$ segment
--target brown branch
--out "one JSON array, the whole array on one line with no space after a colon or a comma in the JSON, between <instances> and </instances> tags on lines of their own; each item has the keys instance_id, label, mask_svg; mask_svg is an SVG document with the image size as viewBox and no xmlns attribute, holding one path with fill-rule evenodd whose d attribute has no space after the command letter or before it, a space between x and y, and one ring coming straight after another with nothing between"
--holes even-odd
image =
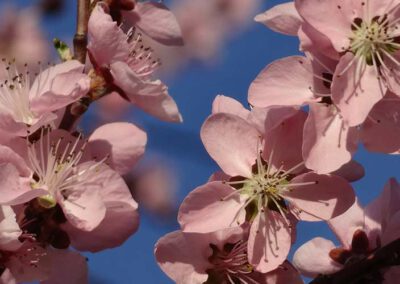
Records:
<instances>
[{"instance_id":1,"label":"brown branch","mask_svg":"<svg viewBox=\"0 0 400 284\"><path fill-rule=\"evenodd\" d=\"M363 259L355 263L345 267L345 268L335 273L328 275L323 275L319 276L310 282L309 284L341 284L346 283L348 284L355 283L367 275L378 272L383 269L386 269L392 266L400 265L400 238L394 241L383 247L378 249Z\"/></svg>"},{"instance_id":2,"label":"brown branch","mask_svg":"<svg viewBox=\"0 0 400 284\"><path fill-rule=\"evenodd\" d=\"M90 11L90 0L78 0L77 7L77 23L76 32L73 40L74 46L74 55L77 60L84 64L86 59L86 52L88 27L88 23Z\"/></svg>"},{"instance_id":3,"label":"brown branch","mask_svg":"<svg viewBox=\"0 0 400 284\"><path fill-rule=\"evenodd\" d=\"M74 48L74 58L78 60L84 65L86 61L87 49L87 42L88 24L90 13L90 0L77 0L77 19L76 32L73 40ZM90 103L90 97L83 97L78 101L73 103L66 108L65 113L61 121L60 126L61 129L70 130L72 129L76 122L86 111Z\"/></svg>"}]
</instances>

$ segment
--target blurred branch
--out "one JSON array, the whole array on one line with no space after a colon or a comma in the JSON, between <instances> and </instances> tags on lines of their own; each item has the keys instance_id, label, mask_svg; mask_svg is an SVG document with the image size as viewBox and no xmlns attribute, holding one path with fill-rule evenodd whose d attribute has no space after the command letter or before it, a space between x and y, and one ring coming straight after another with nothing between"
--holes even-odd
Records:
<instances>
[{"instance_id":1,"label":"blurred branch","mask_svg":"<svg viewBox=\"0 0 400 284\"><path fill-rule=\"evenodd\" d=\"M77 22L76 31L73 42L74 44L74 55L77 60L84 64L86 59L87 34L88 30L88 24L90 9L90 0L77 0Z\"/></svg>"},{"instance_id":2,"label":"blurred branch","mask_svg":"<svg viewBox=\"0 0 400 284\"><path fill-rule=\"evenodd\" d=\"M87 47L87 42L88 24L90 12L90 0L77 0L77 19L76 32L73 40L74 48L74 58L78 60L84 65L86 61ZM60 124L60 128L70 131L73 127L76 122L86 111L90 103L90 97L83 97L78 101L73 103L67 107L64 115L62 119Z\"/></svg>"},{"instance_id":3,"label":"blurred branch","mask_svg":"<svg viewBox=\"0 0 400 284\"><path fill-rule=\"evenodd\" d=\"M372 273L377 272L382 269L386 269L392 266L400 265L400 238L383 247L379 248L368 256L361 260L353 264L347 266L343 269L337 272L330 275L323 275L319 276L310 282L309 284L327 284L360 283L362 282L357 282L367 275Z\"/></svg>"}]
</instances>

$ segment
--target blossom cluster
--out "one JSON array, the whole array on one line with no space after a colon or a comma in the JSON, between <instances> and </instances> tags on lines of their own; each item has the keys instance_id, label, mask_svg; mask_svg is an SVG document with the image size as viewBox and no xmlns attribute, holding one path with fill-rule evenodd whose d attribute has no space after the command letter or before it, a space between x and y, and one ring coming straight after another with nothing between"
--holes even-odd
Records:
<instances>
[{"instance_id":1,"label":"blossom cluster","mask_svg":"<svg viewBox=\"0 0 400 284\"><path fill-rule=\"evenodd\" d=\"M169 94L167 86L155 77L154 73L160 63L151 49L142 41L142 35L146 34L161 43L168 45L182 44L180 29L173 15L161 2L109 1L93 1L88 22L87 59L83 62L76 61L67 45L58 40L54 43L63 61L54 65L20 61L19 57L1 59L0 66L0 254L1 283L15 283L39 281L43 283L88 283L87 260L80 252L95 252L119 246L139 228L138 206L122 176L131 170L144 154L147 141L147 133L133 124L126 122L115 122L102 125L88 135L79 130L77 123L86 108L93 102L105 96L120 96L150 114L165 121L178 122L182 121L177 105Z\"/></svg>"},{"instance_id":2,"label":"blossom cluster","mask_svg":"<svg viewBox=\"0 0 400 284\"><path fill-rule=\"evenodd\" d=\"M359 204L351 184L364 176L364 168L352 158L360 143L371 152L394 154L399 152L400 63L399 22L400 0L297 0L272 7L254 19L279 33L298 37L303 55L283 58L269 64L250 85L248 93L249 110L230 97L217 96L213 103L211 115L205 120L200 132L201 139L210 157L218 164L220 171L213 173L207 182L190 192L181 205L178 214L180 229L161 238L155 246L155 255L162 270L177 283L303 283L300 273L309 277L331 274L368 258L378 249L399 238L399 202L400 186L393 178L389 181L380 197L365 207ZM342 243L338 247L332 242L322 238L316 238L305 244L294 254L293 265L287 259L292 245L296 240L296 226L299 221L326 221ZM373 270L357 276L357 283L398 283L398 267Z\"/></svg>"}]
</instances>

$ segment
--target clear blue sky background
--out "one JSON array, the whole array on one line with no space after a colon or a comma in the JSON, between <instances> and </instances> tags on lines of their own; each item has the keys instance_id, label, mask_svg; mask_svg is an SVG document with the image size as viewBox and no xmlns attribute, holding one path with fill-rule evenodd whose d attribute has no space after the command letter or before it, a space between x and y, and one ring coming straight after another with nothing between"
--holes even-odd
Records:
<instances>
[{"instance_id":1,"label":"clear blue sky background","mask_svg":"<svg viewBox=\"0 0 400 284\"><path fill-rule=\"evenodd\" d=\"M203 121L209 115L212 101L218 93L233 97L246 104L248 86L264 66L276 59L298 53L298 39L274 33L263 26L254 22L248 30L240 36L226 43L220 63L212 67L193 65L169 82L171 93L177 101L184 118L184 123L179 125L163 123L144 115L139 115L131 120L137 122L148 132L149 140L148 149L149 153L159 153L165 155L176 169L180 180L179 200L183 199L189 191L204 183L217 167L210 159L205 151L199 138L199 130ZM158 238L178 227L176 222L168 223L162 222L142 211L140 230L119 248L88 256L90 269L91 283L119 284L124 283L172 283L159 269L153 257L153 247ZM364 204L378 195L389 177L399 177L400 157L366 153L363 149L356 156L357 160L365 165L366 177L353 185L360 199ZM45 19L44 24L50 39L56 36L63 39L72 38L75 13L74 1L66 0L68 8L65 14ZM298 239L293 250L306 241L316 236L334 237L324 223L300 223L298 227ZM260 12L284 1L271 0L265 2ZM18 4L25 5L33 0L18 0Z\"/></svg>"}]
</instances>

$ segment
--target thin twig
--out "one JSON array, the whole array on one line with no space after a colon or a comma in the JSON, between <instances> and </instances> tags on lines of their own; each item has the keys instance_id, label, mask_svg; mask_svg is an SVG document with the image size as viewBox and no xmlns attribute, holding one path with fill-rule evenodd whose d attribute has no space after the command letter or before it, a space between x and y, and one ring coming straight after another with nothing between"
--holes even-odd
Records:
<instances>
[{"instance_id":1,"label":"thin twig","mask_svg":"<svg viewBox=\"0 0 400 284\"><path fill-rule=\"evenodd\" d=\"M77 21L76 32L73 40L74 48L74 58L78 60L83 64L85 64L87 52L87 42L88 24L90 12L90 0L77 0ZM90 103L88 97L83 97L78 101L73 103L66 107L64 116L61 121L60 125L60 129L71 130L76 123L76 122L86 111Z\"/></svg>"},{"instance_id":2,"label":"thin twig","mask_svg":"<svg viewBox=\"0 0 400 284\"><path fill-rule=\"evenodd\" d=\"M77 24L76 31L73 42L74 44L74 52L75 58L84 64L86 59L87 34L88 32L88 23L90 11L90 0L78 0L77 7Z\"/></svg>"},{"instance_id":3,"label":"thin twig","mask_svg":"<svg viewBox=\"0 0 400 284\"><path fill-rule=\"evenodd\" d=\"M400 265L400 238L378 249L363 259L355 263L345 267L345 268L335 273L328 275L321 275L314 279L308 284L342 284L361 283L356 281L358 281L367 275L370 275L374 273L378 273L382 270L386 269L392 266L396 266Z\"/></svg>"}]
</instances>

